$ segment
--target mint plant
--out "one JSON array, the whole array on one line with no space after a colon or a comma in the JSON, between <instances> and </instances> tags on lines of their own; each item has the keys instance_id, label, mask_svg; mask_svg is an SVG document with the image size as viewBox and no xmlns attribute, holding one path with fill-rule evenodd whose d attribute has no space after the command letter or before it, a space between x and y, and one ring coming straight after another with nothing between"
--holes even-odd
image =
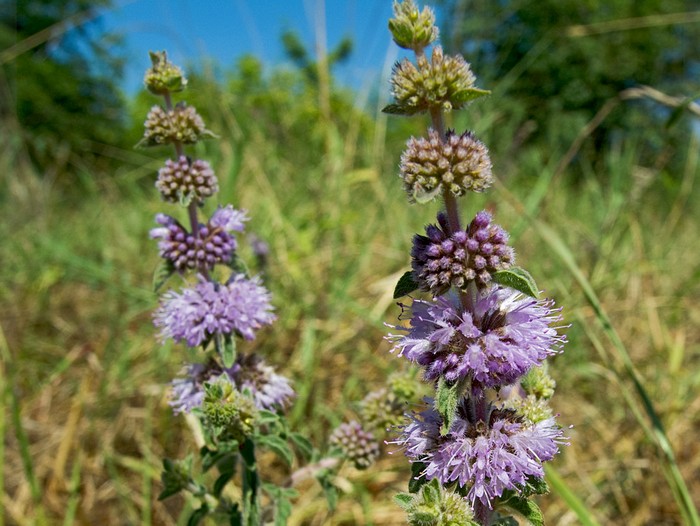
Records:
<instances>
[{"instance_id":1,"label":"mint plant","mask_svg":"<svg viewBox=\"0 0 700 526\"><path fill-rule=\"evenodd\" d=\"M426 137L409 139L398 168L410 203L423 204L441 197L444 207L432 225L412 239L411 266L398 283L394 295L397 299L418 291L428 294L428 299L413 298L410 305L401 305L410 312L410 324L392 326L396 333L388 336L397 354L422 368L424 380L436 389L423 411L411 416L394 441L413 464L409 492L398 495L396 501L405 509L410 525L476 525L511 524L512 517L524 517L530 524L544 524L541 512L530 496L547 492L542 463L552 459L566 440L548 405L555 384L546 371L546 359L560 352L566 339L560 332L561 313L551 300L541 299L533 278L523 269L515 266L515 253L505 232L487 211L479 211L464 228L456 198L487 190L493 182L492 165L487 147L471 132L458 133L445 127L443 114L466 107L473 100L489 93L475 86L476 79L464 57L446 55L436 42L438 35L434 14L428 7L421 11L413 0L394 3L394 16L388 25L396 45L415 52L415 64L406 58L395 65L391 81L394 102L383 111L399 115L429 114L431 125Z\"/></svg>"},{"instance_id":2,"label":"mint plant","mask_svg":"<svg viewBox=\"0 0 700 526\"><path fill-rule=\"evenodd\" d=\"M304 435L292 430L284 415L295 396L291 380L276 372L260 354L240 352L237 341L250 340L276 320L271 293L264 286L260 276L251 276L238 251L248 214L229 205L217 206L206 220L200 220L200 213L218 192L218 180L208 162L185 155L185 146L213 136L195 109L182 102L173 105L172 94L184 90L188 83L181 69L170 62L165 52L151 53L152 67L146 72L145 83L150 92L163 97L164 106L155 105L148 114L140 147L173 145L176 157L160 168L155 186L164 202L180 209L180 213L158 214L150 234L157 243L162 262L154 277L156 291L174 276L182 279L182 288L165 291L153 316L162 341L170 340L201 351L202 360L185 366L182 375L171 382L170 403L175 415L186 414L201 442L196 462L193 454L182 460L164 459L160 500L181 492L190 493L195 507L187 523L193 526L209 515L234 526L285 525L298 492L294 487L303 480L314 476L324 489L331 512L338 497L332 480L345 462L359 469L367 469L378 457L386 427L398 422L405 410L405 401L416 393L409 381L397 376L389 381L387 387L371 393L359 404L358 417L342 424L333 430L323 450L314 447ZM289 470L283 483L268 482L258 459L260 448L272 451ZM251 249L263 268L270 251L262 240L250 235ZM277 466L274 480L281 479Z\"/></svg>"}]
</instances>

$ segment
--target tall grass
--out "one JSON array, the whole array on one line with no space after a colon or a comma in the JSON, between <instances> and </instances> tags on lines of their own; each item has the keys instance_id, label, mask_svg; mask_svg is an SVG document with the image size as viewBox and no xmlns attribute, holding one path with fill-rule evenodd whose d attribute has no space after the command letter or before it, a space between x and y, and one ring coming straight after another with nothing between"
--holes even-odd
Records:
<instances>
[{"instance_id":1,"label":"tall grass","mask_svg":"<svg viewBox=\"0 0 700 526\"><path fill-rule=\"evenodd\" d=\"M55 187L32 168L16 143L0 152L1 246L0 329L3 417L3 521L8 524L181 524L190 503L178 498L158 503L160 458L182 456L193 440L187 427L167 409L167 383L178 371L184 356L156 344L149 314L157 300L149 285L158 255L147 235L159 206L154 202L152 184L157 165L131 152L116 152L126 160L118 174L96 174L81 166L74 171L77 190ZM553 402L563 424L572 424L571 444L554 464L549 478L555 491L542 502L549 524L691 524L694 498L700 495L700 449L695 438L700 420L700 306L700 239L697 235L700 211L691 205L697 197L698 143L693 137L679 149L686 162L682 175L641 168L633 140L605 153L604 169L585 170L574 181L569 168L557 173L557 162L565 152L521 149L496 141L492 155L498 177L507 180L510 193L497 210L498 223L516 225L513 242L521 260L564 309L570 324L568 351L552 364L559 386ZM384 122L358 116L342 130L329 118L309 126L309 133L322 135L319 148L286 158L268 139L266 125L218 100L224 110L210 126L223 137L216 167L222 189L221 199L255 211L250 229L270 243L271 255L266 281L273 293L281 321L251 344L294 379L299 398L290 418L319 440L360 397L401 364L388 353L382 322L400 313L390 297L396 280L409 265L406 255L412 234L422 228L425 215L408 207L393 168L401 152L391 141L382 155ZM327 516L321 491L311 486L296 507L292 524L402 524L403 516L390 500L407 479L407 463L398 452L367 474L348 469L336 483L349 495L332 519ZM519 122L485 105L471 126L485 131L495 122L515 130ZM494 205L488 196L472 198L469 212Z\"/></svg>"}]
</instances>

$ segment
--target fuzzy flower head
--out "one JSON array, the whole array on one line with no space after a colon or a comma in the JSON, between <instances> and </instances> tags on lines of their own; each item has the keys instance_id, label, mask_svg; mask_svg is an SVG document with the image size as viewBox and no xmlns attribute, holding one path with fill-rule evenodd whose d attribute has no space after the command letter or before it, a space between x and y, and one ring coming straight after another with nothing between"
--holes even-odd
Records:
<instances>
[{"instance_id":1,"label":"fuzzy flower head","mask_svg":"<svg viewBox=\"0 0 700 526\"><path fill-rule=\"evenodd\" d=\"M423 473L428 480L437 479L443 486L455 483L466 492L466 499L473 505L477 500L492 509L495 499L501 496L506 489L520 493L531 478L540 479L544 477L543 462L551 460L565 441L553 418L546 419L534 424L526 423L512 411L490 408L487 421L476 419L470 409L468 400L464 399L457 409L455 419L446 435L441 434L442 417L432 408L413 416L413 420L405 427L401 436L394 442L403 447L406 456L413 461L424 463L426 467Z\"/></svg>"},{"instance_id":2,"label":"fuzzy flower head","mask_svg":"<svg viewBox=\"0 0 700 526\"><path fill-rule=\"evenodd\" d=\"M380 451L380 447L378 442L372 433L364 430L362 424L356 421L352 421L347 423L344 423L334 430L329 439L330 445L339 449L345 458L353 463L357 469L366 469L374 462L379 455Z\"/></svg>"},{"instance_id":3,"label":"fuzzy flower head","mask_svg":"<svg viewBox=\"0 0 700 526\"><path fill-rule=\"evenodd\" d=\"M242 232L244 227L243 223L247 218L244 211L235 210L229 205L216 210L206 225L200 223L196 237L170 215L158 214L155 221L161 226L151 230L150 234L151 238L159 240L159 248L161 257L172 264L175 269L181 272L188 270L212 270L216 264L231 262L238 243L232 233Z\"/></svg>"},{"instance_id":4,"label":"fuzzy flower head","mask_svg":"<svg viewBox=\"0 0 700 526\"><path fill-rule=\"evenodd\" d=\"M437 131L430 129L427 138L411 138L402 154L399 167L402 180L410 201L423 203L432 200L445 189L456 196L464 195L467 191L481 192L487 189L493 183L492 166L487 147L469 131L459 135L450 130L443 142Z\"/></svg>"},{"instance_id":5,"label":"fuzzy flower head","mask_svg":"<svg viewBox=\"0 0 700 526\"><path fill-rule=\"evenodd\" d=\"M144 125L145 126L144 137L137 146L157 146L172 143L193 144L206 137L214 137L213 133L207 130L203 120L194 108L182 102L176 105L172 110L166 110L160 106L153 106L149 112Z\"/></svg>"},{"instance_id":6,"label":"fuzzy flower head","mask_svg":"<svg viewBox=\"0 0 700 526\"><path fill-rule=\"evenodd\" d=\"M508 244L508 234L499 226L491 223L491 216L486 210L478 213L465 230L448 235L449 229L446 215L442 213L438 214L438 225L427 225L426 236L418 235L414 236L412 252L412 266L415 280L422 291L431 292L435 297L445 293L453 286L464 290L472 281L480 288L489 284L492 280L492 274L500 270L507 269L514 263L515 257L514 251Z\"/></svg>"},{"instance_id":7,"label":"fuzzy flower head","mask_svg":"<svg viewBox=\"0 0 700 526\"><path fill-rule=\"evenodd\" d=\"M195 199L200 202L218 192L218 181L210 165L206 161L198 160L191 162L184 156L180 156L177 161L167 160L164 167L159 170L158 177L155 185L165 201L175 203L180 202L188 205L190 200Z\"/></svg>"},{"instance_id":8,"label":"fuzzy flower head","mask_svg":"<svg viewBox=\"0 0 700 526\"><path fill-rule=\"evenodd\" d=\"M472 284L463 295L466 305L462 305L460 296L453 294L439 297L432 301L414 300L411 307L412 315L410 328L395 326L408 334L388 336L395 344L393 350L424 368L424 376L427 381L436 381L442 378L451 384L461 380L470 380L474 391L511 384L533 367L540 364L547 357L557 353L565 340L552 325L561 319L559 311L554 309L551 301L540 301L509 288L496 286L481 291Z\"/></svg>"},{"instance_id":9,"label":"fuzzy flower head","mask_svg":"<svg viewBox=\"0 0 700 526\"><path fill-rule=\"evenodd\" d=\"M250 279L241 274L232 276L226 284L217 284L207 281L201 281L192 288L186 288L179 292L171 290L164 294L161 304L154 314L154 324L161 329L160 335L162 339L171 338L177 342L182 342L193 348L207 342L217 334L227 335L235 333L249 340L254 339L256 331L265 325L269 325L275 320L270 294L257 277Z\"/></svg>"},{"instance_id":10,"label":"fuzzy flower head","mask_svg":"<svg viewBox=\"0 0 700 526\"><path fill-rule=\"evenodd\" d=\"M246 355L238 353L236 361L231 368L223 368L213 360L206 364L191 364L186 368L184 376L176 379L171 383L172 387L170 404L176 414L183 412L190 413L193 409L201 407L205 394L204 384L219 381L225 381L231 384L240 392L248 391L257 409L275 411L287 406L295 395L289 380L285 377L276 373L273 367L265 363L261 357L255 354Z\"/></svg>"},{"instance_id":11,"label":"fuzzy flower head","mask_svg":"<svg viewBox=\"0 0 700 526\"><path fill-rule=\"evenodd\" d=\"M168 93L182 91L187 86L187 81L182 70L168 60L166 51L160 52L150 52L152 67L147 70L144 79L144 83L149 91L156 95L164 95Z\"/></svg>"},{"instance_id":12,"label":"fuzzy flower head","mask_svg":"<svg viewBox=\"0 0 700 526\"><path fill-rule=\"evenodd\" d=\"M429 7L425 7L421 12L413 0L405 0L401 2L394 1L393 6L394 18L389 20L389 26L394 42L399 46L406 49L411 49L418 52L438 39L439 31L435 24L435 14Z\"/></svg>"},{"instance_id":13,"label":"fuzzy flower head","mask_svg":"<svg viewBox=\"0 0 700 526\"><path fill-rule=\"evenodd\" d=\"M417 66L407 59L395 64L391 80L391 89L396 103L384 110L388 112L409 115L426 112L432 108L447 111L454 109L460 109L472 100L489 92L474 88L475 78L468 64L461 55L452 56L444 55L441 46L434 46L430 60L423 53L417 57Z\"/></svg>"}]
</instances>

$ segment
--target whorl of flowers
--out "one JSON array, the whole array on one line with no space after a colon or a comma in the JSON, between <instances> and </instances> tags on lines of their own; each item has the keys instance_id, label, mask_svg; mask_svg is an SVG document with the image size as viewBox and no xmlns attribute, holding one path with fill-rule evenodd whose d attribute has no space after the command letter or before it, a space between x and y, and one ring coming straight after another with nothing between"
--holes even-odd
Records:
<instances>
[{"instance_id":1,"label":"whorl of flowers","mask_svg":"<svg viewBox=\"0 0 700 526\"><path fill-rule=\"evenodd\" d=\"M340 449L345 459L349 460L358 469L365 469L371 465L379 455L380 451L379 443L371 432L365 430L360 422L354 420L342 424L334 430L329 439L329 444Z\"/></svg>"},{"instance_id":2,"label":"whorl of flowers","mask_svg":"<svg viewBox=\"0 0 700 526\"><path fill-rule=\"evenodd\" d=\"M201 160L195 160L191 162L184 155L179 157L177 161L167 160L158 173L158 178L155 184L164 200L172 203L185 202L192 198L201 201L218 192L218 182L214 172L208 162Z\"/></svg>"},{"instance_id":3,"label":"whorl of flowers","mask_svg":"<svg viewBox=\"0 0 700 526\"><path fill-rule=\"evenodd\" d=\"M239 353L233 366L229 368L222 367L218 362L212 360L206 364L191 364L187 366L182 377L175 379L172 383L171 397L170 404L176 414L181 412L190 413L193 409L201 407L205 394L204 384L219 381L226 381L232 384L239 391L249 393L258 409L274 411L286 407L294 397L295 393L291 386L289 379L279 374L258 355L254 354L245 355Z\"/></svg>"},{"instance_id":4,"label":"whorl of flowers","mask_svg":"<svg viewBox=\"0 0 700 526\"><path fill-rule=\"evenodd\" d=\"M396 442L405 450L405 454L412 460L426 464L423 474L428 480L437 479L444 485L455 483L466 491L466 499L474 506L476 500L491 509L495 498L500 497L505 490L520 492L530 477L540 478L544 477L542 462L551 460L565 441L562 431L551 417L533 424L522 421L513 411L491 408L485 421L472 415L467 398L462 400L447 434L443 435L439 432L444 420L432 407L413 417Z\"/></svg>"},{"instance_id":5,"label":"whorl of flowers","mask_svg":"<svg viewBox=\"0 0 700 526\"><path fill-rule=\"evenodd\" d=\"M200 223L196 236L191 233L174 218L164 214L158 214L155 221L162 226L150 230L150 237L159 241L160 256L171 263L177 271L194 270L210 270L217 264L230 262L238 245L232 232L242 232L244 227L243 222L247 220L245 212L234 210L230 205L216 210L206 225Z\"/></svg>"},{"instance_id":6,"label":"whorl of flowers","mask_svg":"<svg viewBox=\"0 0 700 526\"><path fill-rule=\"evenodd\" d=\"M411 254L414 279L423 291L430 292L435 296L443 294L453 286L463 290L474 281L480 288L492 282L492 273L509 268L515 261L514 249L507 245L509 235L499 226L491 223L491 215L485 211L480 211L465 230L460 230L449 236L449 227L445 213L438 213L438 225L427 225L426 236L415 234L413 241L413 246Z\"/></svg>"},{"instance_id":7,"label":"whorl of flowers","mask_svg":"<svg viewBox=\"0 0 700 526\"><path fill-rule=\"evenodd\" d=\"M552 325L560 320L559 311L554 309L551 301L540 301L508 288L494 286L480 291L472 284L465 293L466 307L462 306L459 295L451 293L431 301L414 300L411 307L412 315L410 328L394 327L408 334L389 337L396 343L393 350L424 368L424 378L429 381L443 379L449 383L470 379L475 391L512 383L534 366L558 352L564 340Z\"/></svg>"},{"instance_id":8,"label":"whorl of flowers","mask_svg":"<svg viewBox=\"0 0 700 526\"><path fill-rule=\"evenodd\" d=\"M203 120L194 107L188 106L183 102L179 102L172 110L167 110L157 104L151 108L144 124L145 128L144 136L139 145L144 146L156 146L170 143L193 144L202 138L214 136L207 128Z\"/></svg>"},{"instance_id":9,"label":"whorl of flowers","mask_svg":"<svg viewBox=\"0 0 700 526\"><path fill-rule=\"evenodd\" d=\"M456 196L461 196L469 191L481 192L490 187L493 181L491 160L486 146L469 131L459 135L450 130L443 141L435 130L429 129L427 138L411 138L401 157L400 174L410 201L424 202L432 199L446 189Z\"/></svg>"},{"instance_id":10,"label":"whorl of flowers","mask_svg":"<svg viewBox=\"0 0 700 526\"><path fill-rule=\"evenodd\" d=\"M224 284L202 280L193 287L183 289L181 293L171 290L164 294L161 303L154 316L154 324L161 329L161 339L171 338L177 342L182 342L192 347L198 346L218 334L223 335L237 334L248 340L254 339L256 331L265 325L271 324L275 319L270 301L270 293L263 287L259 278L247 278L241 274L235 274Z\"/></svg>"},{"instance_id":11,"label":"whorl of flowers","mask_svg":"<svg viewBox=\"0 0 700 526\"><path fill-rule=\"evenodd\" d=\"M406 513L409 526L479 526L473 519L473 513L466 500L456 493L442 488L437 479L434 479L428 483L423 485L418 493L406 493L400 494L395 497L396 502L403 508Z\"/></svg>"},{"instance_id":12,"label":"whorl of flowers","mask_svg":"<svg viewBox=\"0 0 700 526\"><path fill-rule=\"evenodd\" d=\"M452 56L444 54L441 46L434 46L430 60L423 53L417 57L417 66L407 59L403 59L395 65L391 79L392 91L397 106L403 113L410 114L428 111L432 108L448 111L461 108L474 98L473 94L475 90L474 85L476 79L468 64L461 55Z\"/></svg>"},{"instance_id":13,"label":"whorl of flowers","mask_svg":"<svg viewBox=\"0 0 700 526\"><path fill-rule=\"evenodd\" d=\"M402 48L409 49L420 52L424 48L429 45L437 39L439 35L439 31L435 24L435 15L432 9L425 7L421 12L413 0L407 0L400 3L395 1L393 7L395 18L389 19L389 26L394 42Z\"/></svg>"}]
</instances>

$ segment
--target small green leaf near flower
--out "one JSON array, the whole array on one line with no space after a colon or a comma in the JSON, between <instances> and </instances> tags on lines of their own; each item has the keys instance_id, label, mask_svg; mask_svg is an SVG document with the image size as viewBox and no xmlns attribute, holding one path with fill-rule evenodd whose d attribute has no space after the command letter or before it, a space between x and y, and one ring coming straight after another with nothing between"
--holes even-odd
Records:
<instances>
[{"instance_id":1,"label":"small green leaf near flower","mask_svg":"<svg viewBox=\"0 0 700 526\"><path fill-rule=\"evenodd\" d=\"M499 271L493 274L493 281L501 285L507 286L534 298L538 298L539 292L533 277L526 270L519 267L513 267L508 269Z\"/></svg>"}]
</instances>

